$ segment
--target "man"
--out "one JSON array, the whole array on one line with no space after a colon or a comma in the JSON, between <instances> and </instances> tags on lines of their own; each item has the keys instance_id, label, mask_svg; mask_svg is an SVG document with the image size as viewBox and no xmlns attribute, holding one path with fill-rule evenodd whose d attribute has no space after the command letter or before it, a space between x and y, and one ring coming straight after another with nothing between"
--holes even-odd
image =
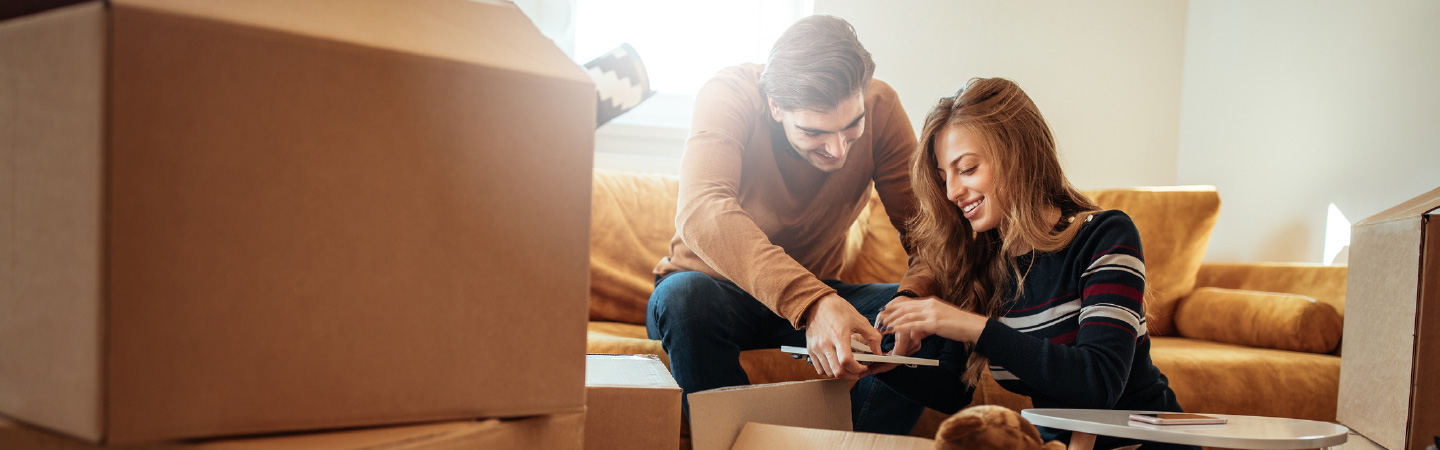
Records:
<instances>
[{"instance_id":1,"label":"man","mask_svg":"<svg viewBox=\"0 0 1440 450\"><path fill-rule=\"evenodd\" d=\"M853 334L873 348L880 348L881 335L871 324L879 309L897 295L897 284L849 284L839 282L847 231L867 202L872 181L896 229L902 229L913 208L908 169L917 139L893 89L871 78L875 65L847 21L831 16L812 16L796 22L777 41L765 66L750 64L724 69L701 89L681 166L676 232L669 257L662 259L654 270L658 282L647 308L648 337L659 340L670 357L674 377L686 393L750 383L738 360L740 351L785 345L806 346L818 374L852 380L865 374L865 367L854 360L850 347ZM865 377L852 393L857 430L907 434L922 409L894 393L872 377ZM898 289L909 297L933 292L933 280L920 267L911 267ZM881 422L869 424L866 414Z\"/></svg>"}]
</instances>

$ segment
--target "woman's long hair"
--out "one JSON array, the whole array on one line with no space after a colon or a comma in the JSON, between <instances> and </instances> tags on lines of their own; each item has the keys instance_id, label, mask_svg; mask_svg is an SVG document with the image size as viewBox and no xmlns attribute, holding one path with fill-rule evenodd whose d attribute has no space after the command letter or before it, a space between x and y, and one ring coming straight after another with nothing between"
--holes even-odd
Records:
<instances>
[{"instance_id":1,"label":"woman's long hair","mask_svg":"<svg viewBox=\"0 0 1440 450\"><path fill-rule=\"evenodd\" d=\"M1052 134L1035 104L1013 81L999 78L975 78L953 96L942 98L927 116L911 166L911 180L918 205L917 214L910 219L908 227L922 263L928 265L939 284L939 297L968 311L992 318L1004 313L1008 304L1023 294L1023 281L1029 269L1018 267L1014 258L1007 257L1017 248L1028 248L1032 252L1053 252L1067 247L1088 215L1100 210L1092 201L1073 187L1063 175ZM951 202L935 156L936 139L951 127L958 127L975 135L988 158L994 186L988 196L1003 210L999 226L982 233L975 233L957 205ZM962 380L971 387L977 384L984 370L988 370L988 359L972 351ZM1044 215L1052 206L1061 210L1061 222L1074 218L1062 229ZM1012 277L1018 282L1014 298L1007 299L1004 294Z\"/></svg>"}]
</instances>

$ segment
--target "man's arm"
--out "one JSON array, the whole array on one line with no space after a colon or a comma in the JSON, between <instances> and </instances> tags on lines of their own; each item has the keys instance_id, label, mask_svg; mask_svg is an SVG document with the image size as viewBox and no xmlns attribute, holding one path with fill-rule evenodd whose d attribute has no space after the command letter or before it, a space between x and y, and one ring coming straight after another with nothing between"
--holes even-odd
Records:
<instances>
[{"instance_id":1,"label":"man's arm","mask_svg":"<svg viewBox=\"0 0 1440 450\"><path fill-rule=\"evenodd\" d=\"M676 229L686 246L717 272L759 300L797 328L806 327L807 343L818 373L853 379L865 368L854 360L850 350L850 336L857 333L877 349L881 336L850 304L772 242L739 205L739 196L744 144L753 133L768 133L765 129L754 130L759 106L748 101L744 89L727 82L723 76L706 84L698 94L691 132L681 164L680 189L677 208Z\"/></svg>"},{"instance_id":2,"label":"man's arm","mask_svg":"<svg viewBox=\"0 0 1440 450\"><path fill-rule=\"evenodd\" d=\"M698 94L691 132L682 158L676 221L677 232L688 248L713 269L759 300L798 329L804 325L804 313L813 303L835 292L787 254L782 248L773 244L748 213L741 209L739 198L743 147L752 133L765 133L769 130L754 129L758 108L747 98L743 85L732 84L723 74L704 86Z\"/></svg>"}]
</instances>

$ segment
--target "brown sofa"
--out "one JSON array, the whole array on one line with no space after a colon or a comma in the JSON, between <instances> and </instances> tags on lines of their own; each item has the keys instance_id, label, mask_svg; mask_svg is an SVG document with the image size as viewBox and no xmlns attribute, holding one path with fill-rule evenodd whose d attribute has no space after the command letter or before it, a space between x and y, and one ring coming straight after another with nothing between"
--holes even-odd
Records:
<instances>
[{"instance_id":1,"label":"brown sofa","mask_svg":"<svg viewBox=\"0 0 1440 450\"><path fill-rule=\"evenodd\" d=\"M1189 411L1285 417L1334 421L1340 364L1338 355L1346 273L1344 267L1291 264L1201 264L1219 209L1219 195L1210 187L1118 189L1087 192L1102 207L1127 211L1139 228L1147 261L1149 331L1153 338L1152 355L1155 364L1166 374L1181 404ZM668 241L673 235L678 179L673 176L596 170L593 182L590 319L587 350L592 353L655 353L669 364L659 342L645 338L644 310L653 286L652 266L668 252ZM877 198L873 195L869 206L850 229L843 280L849 282L896 282L905 269L905 256ZM741 361L753 384L816 378L811 367L776 350L744 351ZM1017 410L1030 407L1029 399L1003 390L987 376L975 395L975 404L1000 404ZM913 434L931 436L942 415L929 410Z\"/></svg>"}]
</instances>

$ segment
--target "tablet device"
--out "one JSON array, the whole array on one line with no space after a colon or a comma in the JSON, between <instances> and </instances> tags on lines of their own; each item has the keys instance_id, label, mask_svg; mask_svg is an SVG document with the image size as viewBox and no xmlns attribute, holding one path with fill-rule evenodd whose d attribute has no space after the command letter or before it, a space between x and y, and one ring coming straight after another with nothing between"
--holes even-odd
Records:
<instances>
[{"instance_id":1,"label":"tablet device","mask_svg":"<svg viewBox=\"0 0 1440 450\"><path fill-rule=\"evenodd\" d=\"M857 351L852 353L855 360L863 364L872 363L891 363L907 365L932 366L938 366L940 362L936 359L930 359L900 356L878 355ZM781 351L788 353L802 355L808 355L808 350L802 347L786 346L781 346Z\"/></svg>"},{"instance_id":2,"label":"tablet device","mask_svg":"<svg viewBox=\"0 0 1440 450\"><path fill-rule=\"evenodd\" d=\"M1146 414L1133 414L1129 415L1129 420L1159 425L1194 425L1223 424L1227 423L1227 419L1219 417L1215 417L1189 413L1150 413Z\"/></svg>"}]
</instances>

